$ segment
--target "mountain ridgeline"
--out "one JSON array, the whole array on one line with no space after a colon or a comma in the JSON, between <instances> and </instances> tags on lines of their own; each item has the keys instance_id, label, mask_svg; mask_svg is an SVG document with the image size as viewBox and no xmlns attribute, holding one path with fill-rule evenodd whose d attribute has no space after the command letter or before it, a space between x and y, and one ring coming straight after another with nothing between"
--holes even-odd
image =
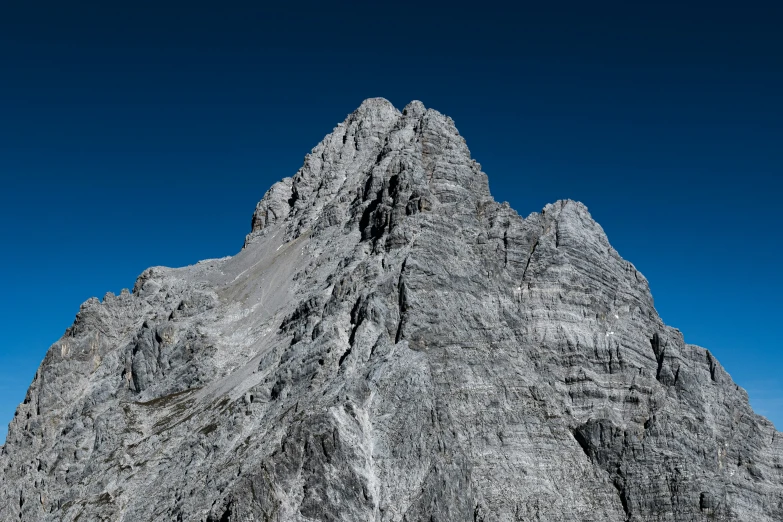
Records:
<instances>
[{"instance_id":1,"label":"mountain ridgeline","mask_svg":"<svg viewBox=\"0 0 783 522\"><path fill-rule=\"evenodd\" d=\"M306 156L302 169L272 186L255 209L251 231L238 255L176 269L156 267L144 271L131 291L85 302L67 333L50 348L14 418L0 456L0 520L7 521L572 521L778 521L783 520L783 435L750 408L747 397L708 350L685 343L681 333L660 321L645 277L613 249L582 203L560 200L525 218L490 196L488 180L449 118L414 101L400 112L384 99L368 99Z\"/></svg>"}]
</instances>

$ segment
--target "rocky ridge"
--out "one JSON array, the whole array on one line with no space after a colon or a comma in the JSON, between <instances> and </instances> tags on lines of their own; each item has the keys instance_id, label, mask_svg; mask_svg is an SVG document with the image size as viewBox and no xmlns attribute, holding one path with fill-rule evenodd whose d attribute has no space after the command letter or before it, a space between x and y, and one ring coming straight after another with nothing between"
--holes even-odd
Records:
<instances>
[{"instance_id":1,"label":"rocky ridge","mask_svg":"<svg viewBox=\"0 0 783 522\"><path fill-rule=\"evenodd\" d=\"M747 398L708 350L685 343L682 334L659 319L645 277L611 247L604 233L581 203L562 200L524 218L490 196L487 180L450 118L413 101L401 113L384 99L368 99L307 155L299 172L273 185L258 205L241 253L179 269L153 267L140 275L132 291L84 302L72 327L49 350L11 424L0 457L0 520L38 521L438 520L443 521L783 521L783 435L751 410Z\"/></svg>"}]
</instances>

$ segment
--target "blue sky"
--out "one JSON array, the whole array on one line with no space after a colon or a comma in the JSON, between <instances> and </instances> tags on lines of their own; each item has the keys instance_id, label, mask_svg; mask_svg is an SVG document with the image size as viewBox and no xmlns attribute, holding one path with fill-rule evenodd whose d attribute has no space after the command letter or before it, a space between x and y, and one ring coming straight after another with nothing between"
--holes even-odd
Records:
<instances>
[{"instance_id":1,"label":"blue sky","mask_svg":"<svg viewBox=\"0 0 783 522\"><path fill-rule=\"evenodd\" d=\"M507 8L483 1L479 10L423 3L326 8L302 4L290 8L209 4L137 3L127 9L102 3L77 8L43 3L5 7L0 27L0 266L5 282L0 312L0 439L47 349L71 323L82 301L130 286L148 265L179 266L238 252L249 226L253 207L272 183L297 171L305 154L366 97L384 96L400 108L414 98L452 117L489 178L493 195L526 215L562 197L584 201L617 250L648 277L659 313L667 323L683 331L686 341L708 347L750 396L755 409L783 428L783 356L778 328L782 311L780 177L783 172L783 51L779 35L783 11L770 3L744 4L742 10L685 2L638 6L605 3Z\"/></svg>"}]
</instances>

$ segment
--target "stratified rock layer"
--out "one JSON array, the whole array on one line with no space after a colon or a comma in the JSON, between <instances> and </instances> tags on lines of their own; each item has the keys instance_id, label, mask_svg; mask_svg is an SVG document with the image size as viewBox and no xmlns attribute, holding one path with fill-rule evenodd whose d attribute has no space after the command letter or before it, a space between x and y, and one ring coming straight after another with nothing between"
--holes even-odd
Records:
<instances>
[{"instance_id":1,"label":"stratified rock layer","mask_svg":"<svg viewBox=\"0 0 783 522\"><path fill-rule=\"evenodd\" d=\"M685 343L680 332L664 325L655 311L646 279L614 250L583 204L562 200L524 219L491 198L486 178L450 119L414 101L401 113L384 99L369 99L311 151L299 173L274 185L257 207L243 250L235 256L180 269L152 268L141 274L132 293L86 301L71 328L48 352L12 424L1 457L0 520L223 521L267 520L434 521L783 521L783 436L749 408L747 397L707 350Z\"/></svg>"}]
</instances>

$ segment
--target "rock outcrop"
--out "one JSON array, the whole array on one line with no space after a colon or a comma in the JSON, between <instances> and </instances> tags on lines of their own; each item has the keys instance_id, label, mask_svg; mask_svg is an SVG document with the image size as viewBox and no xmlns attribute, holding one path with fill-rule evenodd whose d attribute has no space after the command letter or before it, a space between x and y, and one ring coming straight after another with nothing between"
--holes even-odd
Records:
<instances>
[{"instance_id":1,"label":"rock outcrop","mask_svg":"<svg viewBox=\"0 0 783 522\"><path fill-rule=\"evenodd\" d=\"M297 174L274 185L257 206L243 250L235 256L177 269L154 267L141 274L132 292L86 301L66 334L50 348L11 426L0 456L0 521L308 521L783 521L783 435L750 408L745 394L706 349L684 343L682 333L664 324L655 311L646 278L614 250L583 204L562 200L524 218L491 198L486 177L450 119L413 101L401 113L384 99L369 99L314 148Z\"/></svg>"}]
</instances>

